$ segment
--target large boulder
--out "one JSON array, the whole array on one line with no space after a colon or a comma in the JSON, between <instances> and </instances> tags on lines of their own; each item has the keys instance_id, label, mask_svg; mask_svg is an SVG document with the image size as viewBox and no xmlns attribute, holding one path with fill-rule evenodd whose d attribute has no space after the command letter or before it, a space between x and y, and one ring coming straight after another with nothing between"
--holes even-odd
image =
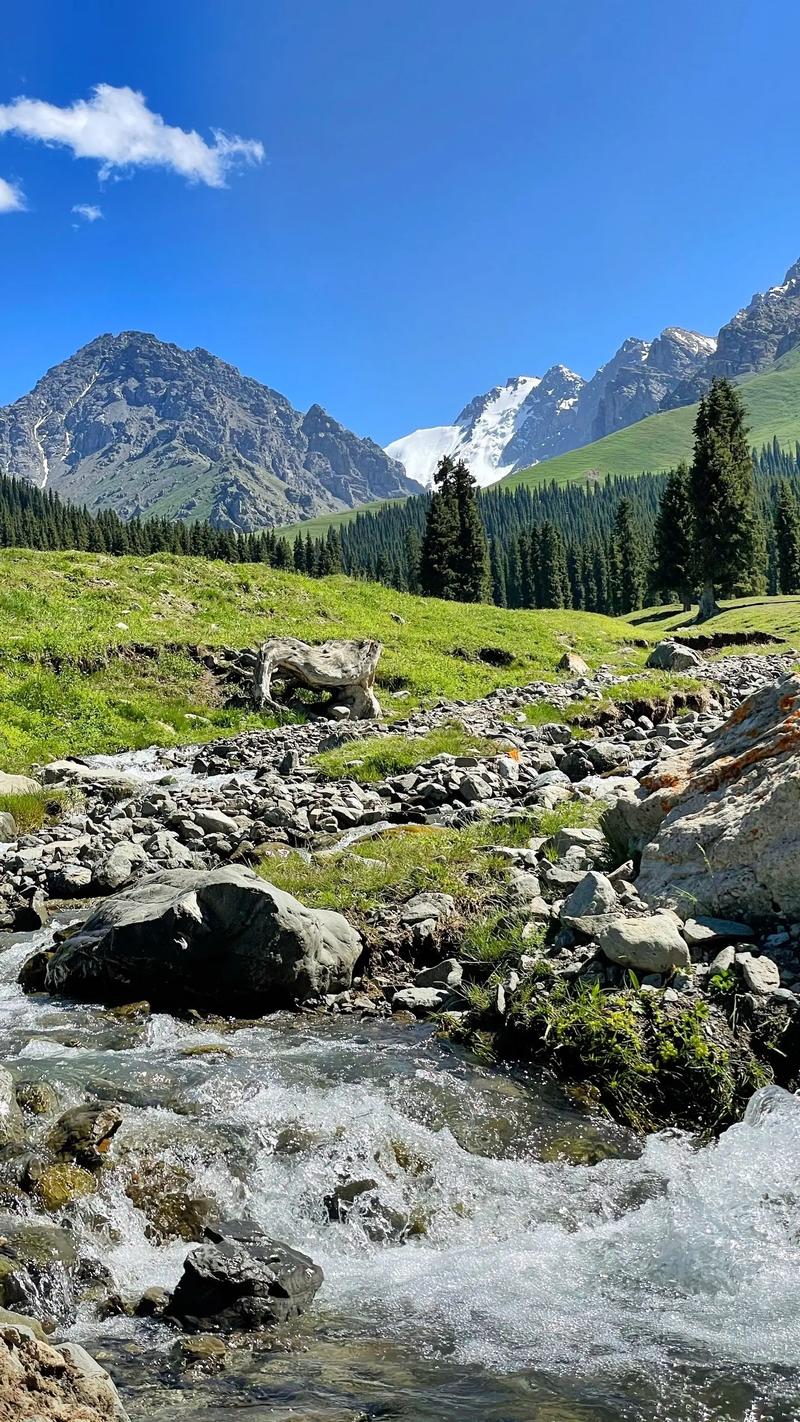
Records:
<instances>
[{"instance_id":1,"label":"large boulder","mask_svg":"<svg viewBox=\"0 0 800 1422\"><path fill-rule=\"evenodd\" d=\"M218 1227L205 1229L206 1242L190 1253L184 1264L184 1271L168 1304L168 1315L192 1331L258 1329L279 1323L304 1312L313 1300L323 1281L323 1272L309 1257L263 1234L255 1224L226 1221Z\"/></svg>"},{"instance_id":2,"label":"large boulder","mask_svg":"<svg viewBox=\"0 0 800 1422\"><path fill-rule=\"evenodd\" d=\"M672 639L666 639L656 645L646 661L646 666L650 668L680 672L690 670L703 664L703 658L693 649Z\"/></svg>"},{"instance_id":3,"label":"large boulder","mask_svg":"<svg viewBox=\"0 0 800 1422\"><path fill-rule=\"evenodd\" d=\"M46 1341L35 1319L0 1312L0 1346L0 1418L16 1422L127 1422L127 1416L110 1376L79 1344L70 1342L56 1347Z\"/></svg>"},{"instance_id":4,"label":"large boulder","mask_svg":"<svg viewBox=\"0 0 800 1422\"><path fill-rule=\"evenodd\" d=\"M39 781L29 776L0 771L0 795L7 796L38 794L42 787Z\"/></svg>"},{"instance_id":5,"label":"large boulder","mask_svg":"<svg viewBox=\"0 0 800 1422\"><path fill-rule=\"evenodd\" d=\"M344 917L333 911L310 909L243 866L230 866L211 871L167 870L140 880L135 886L102 902L76 934L60 942L45 964L43 987L48 991L74 997L120 1003L145 999L158 1008L191 1008L247 1017L291 1006L310 995L347 990L362 947L360 937ZM23 967L21 978L24 986L42 985Z\"/></svg>"},{"instance_id":6,"label":"large boulder","mask_svg":"<svg viewBox=\"0 0 800 1422\"><path fill-rule=\"evenodd\" d=\"M606 920L598 929L597 938L604 956L615 964L647 974L653 973L662 974L687 966L690 961L689 951L673 916L669 914L657 914L633 919L620 916Z\"/></svg>"},{"instance_id":7,"label":"large boulder","mask_svg":"<svg viewBox=\"0 0 800 1422\"><path fill-rule=\"evenodd\" d=\"M748 697L699 750L689 750L660 764L643 779L642 799L625 801L623 814L613 810L621 826L623 820L633 840L644 844L637 887L642 897L652 905L673 907L686 916L701 914L768 921L778 915L800 917L800 676L793 675Z\"/></svg>"},{"instance_id":8,"label":"large boulder","mask_svg":"<svg viewBox=\"0 0 800 1422\"><path fill-rule=\"evenodd\" d=\"M272 695L272 681L274 677L305 688L331 691L331 699L326 709L346 711L352 719L374 719L380 715L380 707L373 690L376 668L382 649L381 643L374 640L333 640L314 646L293 638L274 638L264 643L260 648L253 674L252 699L257 709L278 706Z\"/></svg>"}]
</instances>

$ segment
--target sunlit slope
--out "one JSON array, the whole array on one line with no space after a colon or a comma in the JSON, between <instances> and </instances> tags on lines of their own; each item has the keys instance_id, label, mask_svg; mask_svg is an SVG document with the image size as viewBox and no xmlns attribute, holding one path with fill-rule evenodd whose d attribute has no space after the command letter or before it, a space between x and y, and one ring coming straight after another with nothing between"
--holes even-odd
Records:
<instances>
[{"instance_id":1,"label":"sunlit slope","mask_svg":"<svg viewBox=\"0 0 800 1422\"><path fill-rule=\"evenodd\" d=\"M573 483L593 474L631 476L667 470L691 455L693 426L698 406L691 405L652 416L591 444L513 474L502 481L502 488L512 488L520 484ZM782 445L792 447L800 437L800 349L798 345L767 371L739 383L748 415L751 444L757 448L777 437Z\"/></svg>"}]
</instances>

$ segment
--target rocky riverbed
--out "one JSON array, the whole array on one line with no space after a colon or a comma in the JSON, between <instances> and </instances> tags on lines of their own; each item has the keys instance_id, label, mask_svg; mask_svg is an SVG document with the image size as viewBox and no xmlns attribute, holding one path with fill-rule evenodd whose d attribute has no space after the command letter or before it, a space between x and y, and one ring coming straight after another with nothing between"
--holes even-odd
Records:
<instances>
[{"instance_id":1,"label":"rocky riverbed","mask_svg":"<svg viewBox=\"0 0 800 1422\"><path fill-rule=\"evenodd\" d=\"M719 762L747 815L790 778L795 687L782 658L757 656L700 667L709 691L664 717L632 704L584 731L531 718L531 707L599 701L616 679L610 673L500 692L476 704L446 704L390 726L306 723L187 750L160 750L42 768L46 784L81 792L59 824L7 842L1 852L6 940L1 958L0 1049L6 1066L0 1276L5 1307L56 1328L55 1339L82 1340L118 1381L129 1417L358 1419L668 1418L791 1418L800 1407L792 1366L797 1347L794 1206L800 1151L800 1111L788 1088L794 1085L800 918L790 897L751 917L724 918L731 850L712 902L667 903L639 892L662 852L640 833L657 792L668 826L712 808L720 787L697 781ZM632 992L659 1052L695 1021L701 1059L724 1050L744 1119L699 1148L689 1133L642 1136L602 1083L575 1097L580 1075L528 1042L532 1008L595 989L608 1001ZM343 865L351 847L378 864L387 833L479 832L488 820L494 832L476 856L467 898L428 891L358 911L346 929L287 904L252 873L260 859L292 854ZM456 719L488 746L470 756L443 756L371 784L324 776L313 757L333 745L357 761L360 741L380 736L420 737ZM253 970L245 932L257 892L259 935L295 974L268 1016L271 977L248 1013L239 999L218 1019L189 989L201 967L221 1000L228 989L209 944ZM750 697L759 754L739 765L723 726ZM511 948L498 959L466 951L478 913ZM590 811L586 822L537 835L535 819L569 805ZM150 965L167 942L180 948L170 985ZM8 1320L6 1348L32 1347L17 1321ZM715 1112L696 1099L694 1121L715 1130ZM605 835L595 810L616 803ZM687 1125L688 1096L671 1113ZM703 840L713 879L714 841Z\"/></svg>"}]
</instances>

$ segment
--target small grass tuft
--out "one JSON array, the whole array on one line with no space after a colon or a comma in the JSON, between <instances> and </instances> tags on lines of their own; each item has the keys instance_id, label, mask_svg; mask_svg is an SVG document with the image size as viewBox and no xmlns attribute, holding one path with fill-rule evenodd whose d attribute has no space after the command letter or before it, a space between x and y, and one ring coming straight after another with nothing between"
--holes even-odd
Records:
<instances>
[{"instance_id":1,"label":"small grass tuft","mask_svg":"<svg viewBox=\"0 0 800 1422\"><path fill-rule=\"evenodd\" d=\"M21 835L31 833L46 825L56 824L68 808L72 808L78 802L79 796L74 792L43 789L39 791L17 794L8 794L0 795L0 811L11 814Z\"/></svg>"},{"instance_id":2,"label":"small grass tuft","mask_svg":"<svg viewBox=\"0 0 800 1422\"><path fill-rule=\"evenodd\" d=\"M409 737L398 734L356 741L318 755L314 762L327 779L353 779L362 783L372 783L411 770L441 754L457 756L487 756L501 754L503 747L498 741L480 737L466 731L460 723L452 722L435 729L420 737Z\"/></svg>"}]
</instances>

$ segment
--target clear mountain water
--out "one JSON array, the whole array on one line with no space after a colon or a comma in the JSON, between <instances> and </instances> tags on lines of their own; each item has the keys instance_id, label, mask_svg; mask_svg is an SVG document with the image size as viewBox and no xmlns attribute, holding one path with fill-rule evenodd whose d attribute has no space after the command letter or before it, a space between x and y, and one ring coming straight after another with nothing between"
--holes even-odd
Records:
<instances>
[{"instance_id":1,"label":"clear mountain water","mask_svg":"<svg viewBox=\"0 0 800 1422\"><path fill-rule=\"evenodd\" d=\"M587 1120L543 1082L485 1070L436 1041L429 1029L283 1016L222 1033L159 1015L140 1023L121 1022L102 1009L24 998L14 980L36 937L17 941L0 955L0 1054L19 1078L53 1082L66 1102L117 1098L126 1116L113 1151L118 1163L98 1195L82 1203L78 1224L82 1250L104 1260L124 1296L177 1280L187 1244L155 1245L121 1186L121 1172L162 1159L187 1167L223 1215L248 1215L322 1264L327 1278L312 1314L272 1342L233 1354L227 1368L212 1377L185 1371L169 1354L176 1336L163 1325L124 1319L102 1321L87 1307L73 1330L116 1375L133 1421L330 1422L395 1418L410 1422L649 1419L771 1422L800 1416L800 1102L776 1089L756 1094L745 1120L708 1146L671 1132L638 1144L615 1128ZM412 1220L415 1234L403 1244L377 1239L357 1210L344 1224L330 1222L322 1201L343 1177L374 1179L385 1207Z\"/></svg>"}]
</instances>

